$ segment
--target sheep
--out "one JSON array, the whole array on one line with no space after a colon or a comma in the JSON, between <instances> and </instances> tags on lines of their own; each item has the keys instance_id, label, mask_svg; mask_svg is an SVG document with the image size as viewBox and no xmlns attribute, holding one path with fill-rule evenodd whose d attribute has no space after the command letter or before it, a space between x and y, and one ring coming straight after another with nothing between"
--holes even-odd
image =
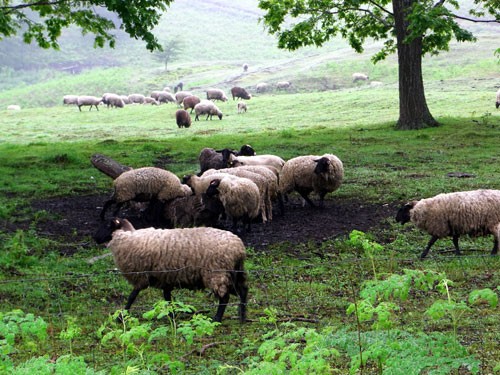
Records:
<instances>
[{"instance_id":1,"label":"sheep","mask_svg":"<svg viewBox=\"0 0 500 375\"><path fill-rule=\"evenodd\" d=\"M129 101L128 95L120 95L120 98L123 100L124 104L131 104L130 99Z\"/></svg>"},{"instance_id":2,"label":"sheep","mask_svg":"<svg viewBox=\"0 0 500 375\"><path fill-rule=\"evenodd\" d=\"M68 105L77 105L78 97L77 95L65 95L63 98L63 104Z\"/></svg>"},{"instance_id":3,"label":"sheep","mask_svg":"<svg viewBox=\"0 0 500 375\"><path fill-rule=\"evenodd\" d=\"M270 87L271 86L267 83L261 82L263 83L258 83L256 86L256 92L258 93L262 93L268 91L269 91Z\"/></svg>"},{"instance_id":4,"label":"sheep","mask_svg":"<svg viewBox=\"0 0 500 375\"><path fill-rule=\"evenodd\" d=\"M358 81L368 81L369 79L368 75L367 75L363 73L353 73L352 75L352 79L354 83Z\"/></svg>"},{"instance_id":5,"label":"sheep","mask_svg":"<svg viewBox=\"0 0 500 375\"><path fill-rule=\"evenodd\" d=\"M344 174L343 164L337 156L330 154L325 154L321 156L309 155L296 157L289 160L285 163L280 173L279 181L281 194L285 195L294 190L298 192L301 196L311 207L315 207L315 205L308 196L311 192L317 193L320 201L319 203L320 207L324 207L324 199L325 195L338 189L342 182Z\"/></svg>"},{"instance_id":6,"label":"sheep","mask_svg":"<svg viewBox=\"0 0 500 375\"><path fill-rule=\"evenodd\" d=\"M12 104L7 106L7 110L12 111L19 111L21 110L21 106L19 105Z\"/></svg>"},{"instance_id":7,"label":"sheep","mask_svg":"<svg viewBox=\"0 0 500 375\"><path fill-rule=\"evenodd\" d=\"M91 110L94 105L97 110L98 110L98 104L99 106L102 102L102 98L97 97L93 96L78 96L77 101L77 105L79 109L80 113L81 111L81 107L84 106L90 106L89 111Z\"/></svg>"},{"instance_id":8,"label":"sheep","mask_svg":"<svg viewBox=\"0 0 500 375\"><path fill-rule=\"evenodd\" d=\"M213 101L218 100L224 102L226 102L228 99L226 95L223 90L214 88L211 88L206 91L207 100L211 100Z\"/></svg>"},{"instance_id":9,"label":"sheep","mask_svg":"<svg viewBox=\"0 0 500 375\"><path fill-rule=\"evenodd\" d=\"M161 168L149 167L134 169L121 173L113 182L113 193L110 199L105 202L100 214L101 220L105 218L105 213L111 205L116 204L114 215L115 217L122 205L130 201L146 202L155 199L164 202L177 197L181 197L187 194L182 185L179 178L174 174Z\"/></svg>"},{"instance_id":10,"label":"sheep","mask_svg":"<svg viewBox=\"0 0 500 375\"><path fill-rule=\"evenodd\" d=\"M130 94L128 97L129 100L131 104L144 104L146 99L146 98L144 95L140 94Z\"/></svg>"},{"instance_id":11,"label":"sheep","mask_svg":"<svg viewBox=\"0 0 500 375\"><path fill-rule=\"evenodd\" d=\"M249 145L243 145L238 152L226 148L221 150L215 150L212 148L206 148L202 149L200 153L198 158L200 166L200 174L203 174L206 170L211 169L216 169L227 168L229 165L229 155L232 154L237 156L241 155L250 156L255 155L254 149Z\"/></svg>"},{"instance_id":12,"label":"sheep","mask_svg":"<svg viewBox=\"0 0 500 375\"><path fill-rule=\"evenodd\" d=\"M281 157L274 155L266 155L244 156L236 156L230 155L230 166L237 167L245 165L269 165L277 169L278 173L282 169L285 162Z\"/></svg>"},{"instance_id":13,"label":"sheep","mask_svg":"<svg viewBox=\"0 0 500 375\"><path fill-rule=\"evenodd\" d=\"M190 188L193 195L201 196L205 193L213 179L219 178L221 179L229 175L222 173L211 173L213 174L199 176L192 174L184 175L182 179L182 184L186 184ZM237 176L228 176L237 179Z\"/></svg>"},{"instance_id":14,"label":"sheep","mask_svg":"<svg viewBox=\"0 0 500 375\"><path fill-rule=\"evenodd\" d=\"M169 86L165 86L162 91L168 92L171 93L171 88Z\"/></svg>"},{"instance_id":15,"label":"sheep","mask_svg":"<svg viewBox=\"0 0 500 375\"><path fill-rule=\"evenodd\" d=\"M175 100L177 105L181 106L182 103L185 98L193 95L190 91L180 91L175 93Z\"/></svg>"},{"instance_id":16,"label":"sheep","mask_svg":"<svg viewBox=\"0 0 500 375\"><path fill-rule=\"evenodd\" d=\"M102 99L103 103L107 105L107 107L124 108L125 104L121 96L111 93L107 93L103 94Z\"/></svg>"},{"instance_id":17,"label":"sheep","mask_svg":"<svg viewBox=\"0 0 500 375\"><path fill-rule=\"evenodd\" d=\"M288 90L290 88L291 84L290 82L286 81L281 81L276 83L276 89L279 90Z\"/></svg>"},{"instance_id":18,"label":"sheep","mask_svg":"<svg viewBox=\"0 0 500 375\"><path fill-rule=\"evenodd\" d=\"M496 108L498 109L500 106L500 90L499 88L496 94Z\"/></svg>"},{"instance_id":19,"label":"sheep","mask_svg":"<svg viewBox=\"0 0 500 375\"><path fill-rule=\"evenodd\" d=\"M175 103L176 101L174 95L169 92L165 91L159 91L156 98L159 104L164 103Z\"/></svg>"},{"instance_id":20,"label":"sheep","mask_svg":"<svg viewBox=\"0 0 500 375\"><path fill-rule=\"evenodd\" d=\"M171 293L174 288L199 289L210 289L218 299L219 304L213 321L221 322L231 294L239 296L238 315L241 323L245 322L248 287L246 281L247 277L244 268L244 263L246 256L245 246L239 237L227 231L212 228L154 229L156 228L135 229L127 219L112 219L102 225L94 235L94 240L99 244L107 242L117 267L133 288L126 303L125 310L129 310L140 292L150 286L162 290L165 300L171 301Z\"/></svg>"},{"instance_id":21,"label":"sheep","mask_svg":"<svg viewBox=\"0 0 500 375\"><path fill-rule=\"evenodd\" d=\"M210 120L212 120L213 115L216 115L221 121L222 119L223 115L222 113L216 105L212 102L208 100L203 100L199 102L201 103L196 104L194 108L195 112L195 121L199 121L199 116L202 115L207 115L206 119L207 121L210 116Z\"/></svg>"},{"instance_id":22,"label":"sheep","mask_svg":"<svg viewBox=\"0 0 500 375\"><path fill-rule=\"evenodd\" d=\"M176 117L176 122L179 128L185 127L187 128L191 126L191 119L190 114L186 111L182 109L178 109L180 110L177 110L175 115Z\"/></svg>"},{"instance_id":23,"label":"sheep","mask_svg":"<svg viewBox=\"0 0 500 375\"><path fill-rule=\"evenodd\" d=\"M151 97L145 97L143 105L144 104L159 105L158 101L155 99Z\"/></svg>"},{"instance_id":24,"label":"sheep","mask_svg":"<svg viewBox=\"0 0 500 375\"><path fill-rule=\"evenodd\" d=\"M494 235L494 245L490 255L498 254L500 235L500 190L495 190L479 189L481 190L466 191L440 194L433 197L407 203L400 208L396 216L396 221L403 225L409 221L413 222L418 228L430 234L431 238L420 257L422 259L427 255L431 247L438 239L451 236L455 249L455 254L460 255L458 241L460 235L483 236L490 234Z\"/></svg>"},{"instance_id":25,"label":"sheep","mask_svg":"<svg viewBox=\"0 0 500 375\"><path fill-rule=\"evenodd\" d=\"M251 94L248 93L244 88L235 86L237 87L235 87L231 88L231 92L233 100L234 100L237 98L241 99L250 100L251 98Z\"/></svg>"},{"instance_id":26,"label":"sheep","mask_svg":"<svg viewBox=\"0 0 500 375\"><path fill-rule=\"evenodd\" d=\"M217 196L222 203L225 213L232 218L233 223L232 228L233 232L238 233L238 223L241 219L243 225L242 232L251 232L251 221L258 216L261 207L260 198L260 193L258 188L254 182L246 178L243 178L227 175L222 178L216 178L211 181L206 193L208 197Z\"/></svg>"},{"instance_id":27,"label":"sheep","mask_svg":"<svg viewBox=\"0 0 500 375\"><path fill-rule=\"evenodd\" d=\"M238 114L245 112L246 114L247 110L247 104L244 102L239 102L237 105L237 110Z\"/></svg>"},{"instance_id":28,"label":"sheep","mask_svg":"<svg viewBox=\"0 0 500 375\"><path fill-rule=\"evenodd\" d=\"M184 110L186 110L191 109L190 113L192 113L194 109L195 105L201 102L201 99L197 96L194 95L184 98L183 103Z\"/></svg>"},{"instance_id":29,"label":"sheep","mask_svg":"<svg viewBox=\"0 0 500 375\"><path fill-rule=\"evenodd\" d=\"M183 82L179 82L174 88L174 93L181 92L183 89Z\"/></svg>"},{"instance_id":30,"label":"sheep","mask_svg":"<svg viewBox=\"0 0 500 375\"><path fill-rule=\"evenodd\" d=\"M221 202L216 197L207 197L205 193L199 195L193 194L191 188L187 185L182 185L189 190L189 195L182 197L178 197L166 202L163 209L162 218L167 220L172 228L182 227L205 226L215 227L220 216L224 214L224 209Z\"/></svg>"},{"instance_id":31,"label":"sheep","mask_svg":"<svg viewBox=\"0 0 500 375\"><path fill-rule=\"evenodd\" d=\"M247 72L249 67L247 63L244 63L242 67L244 72Z\"/></svg>"}]
</instances>

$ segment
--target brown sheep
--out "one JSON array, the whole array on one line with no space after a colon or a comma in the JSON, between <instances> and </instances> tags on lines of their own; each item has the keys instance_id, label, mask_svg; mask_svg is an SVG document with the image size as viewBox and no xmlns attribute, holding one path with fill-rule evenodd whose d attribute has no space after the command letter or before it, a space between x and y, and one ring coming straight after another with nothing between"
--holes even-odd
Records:
<instances>
[{"instance_id":1,"label":"brown sheep","mask_svg":"<svg viewBox=\"0 0 500 375\"><path fill-rule=\"evenodd\" d=\"M190 115L186 110L180 109L176 111L176 122L179 128L186 127L186 128L190 127L191 123L191 119Z\"/></svg>"},{"instance_id":2,"label":"brown sheep","mask_svg":"<svg viewBox=\"0 0 500 375\"><path fill-rule=\"evenodd\" d=\"M197 96L193 95L185 98L184 98L183 102L184 110L186 110L191 109L190 113L192 113L194 108L196 104L200 103L201 99Z\"/></svg>"},{"instance_id":3,"label":"brown sheep","mask_svg":"<svg viewBox=\"0 0 500 375\"><path fill-rule=\"evenodd\" d=\"M233 87L231 90L231 92L233 100L237 99L236 98L240 99L244 99L247 100L251 99L251 94L248 93L244 88L240 87Z\"/></svg>"}]
</instances>

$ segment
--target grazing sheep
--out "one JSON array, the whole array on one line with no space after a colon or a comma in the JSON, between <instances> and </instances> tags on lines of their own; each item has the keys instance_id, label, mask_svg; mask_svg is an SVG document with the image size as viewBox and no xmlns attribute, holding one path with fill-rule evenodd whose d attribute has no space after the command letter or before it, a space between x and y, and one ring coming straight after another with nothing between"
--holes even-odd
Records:
<instances>
[{"instance_id":1,"label":"grazing sheep","mask_svg":"<svg viewBox=\"0 0 500 375\"><path fill-rule=\"evenodd\" d=\"M21 110L21 107L18 105L8 105L7 108L7 110L12 111L17 111Z\"/></svg>"},{"instance_id":2,"label":"grazing sheep","mask_svg":"<svg viewBox=\"0 0 500 375\"><path fill-rule=\"evenodd\" d=\"M176 101L174 95L169 92L165 91L160 91L157 94L157 96L156 100L157 100L159 104L164 103L175 103Z\"/></svg>"},{"instance_id":3,"label":"grazing sheep","mask_svg":"<svg viewBox=\"0 0 500 375\"><path fill-rule=\"evenodd\" d=\"M186 110L191 109L190 113L192 113L194 109L195 105L201 102L201 99L197 96L194 95L184 98L183 102L184 110Z\"/></svg>"},{"instance_id":4,"label":"grazing sheep","mask_svg":"<svg viewBox=\"0 0 500 375\"><path fill-rule=\"evenodd\" d=\"M244 63L242 67L244 72L247 72L249 67L248 64Z\"/></svg>"},{"instance_id":5,"label":"grazing sheep","mask_svg":"<svg viewBox=\"0 0 500 375\"><path fill-rule=\"evenodd\" d=\"M226 102L228 99L226 95L223 90L219 89L211 88L206 91L207 100L211 100L213 101L218 100L224 102Z\"/></svg>"},{"instance_id":6,"label":"grazing sheep","mask_svg":"<svg viewBox=\"0 0 500 375\"><path fill-rule=\"evenodd\" d=\"M281 81L276 83L276 89L279 90L288 90L290 88L291 84L290 82L286 81Z\"/></svg>"},{"instance_id":7,"label":"grazing sheep","mask_svg":"<svg viewBox=\"0 0 500 375\"><path fill-rule=\"evenodd\" d=\"M130 99L129 101L128 95L120 95L121 99L123 100L124 104L131 104Z\"/></svg>"},{"instance_id":8,"label":"grazing sheep","mask_svg":"<svg viewBox=\"0 0 500 375\"><path fill-rule=\"evenodd\" d=\"M144 104L146 99L146 98L144 95L140 94L130 94L128 97L129 100L131 104Z\"/></svg>"},{"instance_id":9,"label":"grazing sheep","mask_svg":"<svg viewBox=\"0 0 500 375\"><path fill-rule=\"evenodd\" d=\"M207 226L216 227L218 220L224 213L224 208L218 198L208 198L205 193L199 195L193 194L191 188L187 185L182 185L189 189L189 195L182 197L178 197L166 202L162 214L162 218L167 220L172 228L202 226Z\"/></svg>"},{"instance_id":10,"label":"grazing sheep","mask_svg":"<svg viewBox=\"0 0 500 375\"><path fill-rule=\"evenodd\" d=\"M261 207L260 198L260 193L258 188L254 182L246 178L242 178L234 176L226 175L222 178L216 178L212 180L206 192L208 197L217 196L222 203L225 213L232 218L233 223L232 228L235 233L238 231L238 222L242 221L243 226L242 231L251 232L251 221L258 216Z\"/></svg>"},{"instance_id":11,"label":"grazing sheep","mask_svg":"<svg viewBox=\"0 0 500 375\"><path fill-rule=\"evenodd\" d=\"M250 156L255 155L254 149L249 145L243 145L238 152L226 148L221 150L215 150L212 148L206 148L202 149L200 153L198 158L201 170L200 175L209 169L220 169L229 167L230 158L230 154L237 156L241 155Z\"/></svg>"},{"instance_id":12,"label":"grazing sheep","mask_svg":"<svg viewBox=\"0 0 500 375\"><path fill-rule=\"evenodd\" d=\"M151 97L145 97L144 104L159 105L159 104L157 100Z\"/></svg>"},{"instance_id":13,"label":"grazing sheep","mask_svg":"<svg viewBox=\"0 0 500 375\"><path fill-rule=\"evenodd\" d=\"M270 85L267 83L258 83L256 86L256 92L258 93L262 93L270 90Z\"/></svg>"},{"instance_id":14,"label":"grazing sheep","mask_svg":"<svg viewBox=\"0 0 500 375\"><path fill-rule=\"evenodd\" d=\"M238 114L245 112L246 114L247 110L247 104L244 102L238 102L237 107Z\"/></svg>"},{"instance_id":15,"label":"grazing sheep","mask_svg":"<svg viewBox=\"0 0 500 375\"><path fill-rule=\"evenodd\" d=\"M231 92L233 100L234 100L237 98L241 99L250 100L251 98L251 94L248 93L244 88L240 87L233 87L232 89L231 87Z\"/></svg>"},{"instance_id":16,"label":"grazing sheep","mask_svg":"<svg viewBox=\"0 0 500 375\"><path fill-rule=\"evenodd\" d=\"M369 79L368 75L367 75L363 73L353 73L352 76L353 82L362 81L368 81Z\"/></svg>"},{"instance_id":17,"label":"grazing sheep","mask_svg":"<svg viewBox=\"0 0 500 375\"><path fill-rule=\"evenodd\" d=\"M181 106L183 102L183 101L186 97L194 95L189 91L180 91L175 93L175 100L177 105Z\"/></svg>"},{"instance_id":18,"label":"grazing sheep","mask_svg":"<svg viewBox=\"0 0 500 375\"><path fill-rule=\"evenodd\" d=\"M195 112L195 121L199 121L199 116L202 115L207 115L206 119L207 121L210 116L210 120L212 120L213 115L216 115L221 121L223 116L223 115L221 111L219 109L214 103L208 100L203 100L199 102L201 103L196 104L194 108Z\"/></svg>"},{"instance_id":19,"label":"grazing sheep","mask_svg":"<svg viewBox=\"0 0 500 375\"><path fill-rule=\"evenodd\" d=\"M494 235L494 245L490 255L498 254L500 235L500 190L476 190L441 194L430 198L409 202L400 208L396 216L396 221L404 224L411 221L420 229L425 231L431 235L430 241L419 258L424 258L428 253L431 247L438 239L451 236L454 244L456 255L460 254L458 242L460 235L483 236L490 234Z\"/></svg>"},{"instance_id":20,"label":"grazing sheep","mask_svg":"<svg viewBox=\"0 0 500 375\"><path fill-rule=\"evenodd\" d=\"M183 89L183 82L179 82L174 88L174 93L181 92Z\"/></svg>"},{"instance_id":21,"label":"grazing sheep","mask_svg":"<svg viewBox=\"0 0 500 375\"><path fill-rule=\"evenodd\" d=\"M499 88L496 94L496 108L498 109L500 106L500 90Z\"/></svg>"},{"instance_id":22,"label":"grazing sheep","mask_svg":"<svg viewBox=\"0 0 500 375\"><path fill-rule=\"evenodd\" d=\"M274 155L266 155L244 156L236 156L230 155L230 165L234 167L244 166L249 165L270 165L278 170L278 173L282 169L285 162L281 157Z\"/></svg>"},{"instance_id":23,"label":"grazing sheep","mask_svg":"<svg viewBox=\"0 0 500 375\"><path fill-rule=\"evenodd\" d=\"M185 127L187 128L191 126L191 119L190 115L186 110L180 109L176 111L176 122L179 128Z\"/></svg>"},{"instance_id":24,"label":"grazing sheep","mask_svg":"<svg viewBox=\"0 0 500 375\"><path fill-rule=\"evenodd\" d=\"M199 176L192 174L185 175L182 179L182 184L184 184L190 188L193 195L201 196L205 193L213 179L225 177L229 175L222 173L213 173L209 175L204 175ZM235 176L228 176L234 178L238 178Z\"/></svg>"},{"instance_id":25,"label":"grazing sheep","mask_svg":"<svg viewBox=\"0 0 500 375\"><path fill-rule=\"evenodd\" d=\"M124 172L113 181L113 193L110 199L106 201L101 211L100 216L103 221L106 210L113 204L117 204L113 215L116 216L122 205L130 201L146 202L155 199L164 202L177 197L181 197L187 194L182 185L179 178L174 174L161 168L149 167L134 169Z\"/></svg>"},{"instance_id":26,"label":"grazing sheep","mask_svg":"<svg viewBox=\"0 0 500 375\"><path fill-rule=\"evenodd\" d=\"M105 105L106 103L107 108L112 107L118 108L122 108L126 105L125 104L121 96L111 93L107 93L103 94L102 99L102 100Z\"/></svg>"},{"instance_id":27,"label":"grazing sheep","mask_svg":"<svg viewBox=\"0 0 500 375\"><path fill-rule=\"evenodd\" d=\"M97 97L93 96L78 96L77 101L77 105L80 112L82 106L90 106L89 111L91 110L94 105L97 110L98 110L98 104L99 106L102 102L102 98Z\"/></svg>"},{"instance_id":28,"label":"grazing sheep","mask_svg":"<svg viewBox=\"0 0 500 375\"><path fill-rule=\"evenodd\" d=\"M63 98L63 104L68 105L77 105L78 97L77 95L65 95Z\"/></svg>"},{"instance_id":29,"label":"grazing sheep","mask_svg":"<svg viewBox=\"0 0 500 375\"><path fill-rule=\"evenodd\" d=\"M100 244L107 242L117 267L133 288L124 310L129 310L139 293L150 286L162 290L165 300L171 301L171 291L176 288L199 289L210 289L218 299L219 305L213 320L217 322L221 321L231 294L239 296L240 300L238 308L240 322L245 322L248 290L244 268L244 263L246 256L245 247L240 238L230 232L214 228L157 229L149 228L136 230L127 219L112 219L102 225L94 235L95 241Z\"/></svg>"},{"instance_id":30,"label":"grazing sheep","mask_svg":"<svg viewBox=\"0 0 500 375\"><path fill-rule=\"evenodd\" d=\"M342 182L344 174L343 164L337 156L330 154L325 154L322 156L315 156L313 155L301 156L288 160L284 165L280 173L279 181L281 194L285 195L294 190L298 192L301 196L310 206L314 207L315 205L308 196L312 192L318 193L320 201L320 207L323 207L325 195L338 189Z\"/></svg>"}]
</instances>

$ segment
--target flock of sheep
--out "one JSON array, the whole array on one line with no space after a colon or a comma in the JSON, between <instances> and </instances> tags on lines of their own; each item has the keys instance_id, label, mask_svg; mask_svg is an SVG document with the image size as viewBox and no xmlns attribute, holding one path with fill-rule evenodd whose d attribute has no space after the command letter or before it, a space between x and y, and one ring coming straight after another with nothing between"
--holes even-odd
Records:
<instances>
[{"instance_id":1,"label":"flock of sheep","mask_svg":"<svg viewBox=\"0 0 500 375\"><path fill-rule=\"evenodd\" d=\"M125 308L129 309L140 291L150 286L161 289L166 300L170 300L173 288L210 289L220 302L214 320L220 322L231 293L239 297L239 321L245 321L248 289L244 267L245 247L241 239L255 221L264 223L272 221L274 208L284 216L289 193L295 191L312 207L317 206L308 195L317 194L320 208L323 204L325 195L335 191L341 186L344 175L343 162L333 154L297 156L286 161L277 155L257 155L251 146L245 145L238 150L204 148L199 155L200 172L179 178L173 173L156 167L145 167L126 171L114 180L112 196L104 205L101 211L102 224L94 237L97 243L107 242L117 266L133 287ZM494 239L493 255L498 253L500 234L500 190L484 190L442 194L403 205L396 215L396 221L404 224L409 221L432 236L420 258L424 258L437 239L450 236L459 255L458 239L462 235L482 236L492 234ZM116 219L123 204L134 201L149 202L143 214L155 218L159 224L143 229L135 229L128 219ZM232 220L231 230L216 229L226 220ZM114 205L113 218L105 219L107 210Z\"/></svg>"}]
</instances>

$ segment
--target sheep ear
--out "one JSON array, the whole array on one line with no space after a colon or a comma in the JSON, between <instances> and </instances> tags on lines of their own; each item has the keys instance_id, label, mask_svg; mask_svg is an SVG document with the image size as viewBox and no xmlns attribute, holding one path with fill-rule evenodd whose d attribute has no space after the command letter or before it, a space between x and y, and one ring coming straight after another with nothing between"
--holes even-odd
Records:
<instances>
[{"instance_id":1,"label":"sheep ear","mask_svg":"<svg viewBox=\"0 0 500 375\"><path fill-rule=\"evenodd\" d=\"M121 223L120 219L116 218L113 219L113 224L117 227L118 227L122 224Z\"/></svg>"},{"instance_id":2,"label":"sheep ear","mask_svg":"<svg viewBox=\"0 0 500 375\"><path fill-rule=\"evenodd\" d=\"M410 201L412 202L407 202L404 207L410 210L413 209L417 202L418 201Z\"/></svg>"},{"instance_id":3,"label":"sheep ear","mask_svg":"<svg viewBox=\"0 0 500 375\"><path fill-rule=\"evenodd\" d=\"M210 186L213 186L218 187L220 183L220 179L215 179L210 182Z\"/></svg>"}]
</instances>

